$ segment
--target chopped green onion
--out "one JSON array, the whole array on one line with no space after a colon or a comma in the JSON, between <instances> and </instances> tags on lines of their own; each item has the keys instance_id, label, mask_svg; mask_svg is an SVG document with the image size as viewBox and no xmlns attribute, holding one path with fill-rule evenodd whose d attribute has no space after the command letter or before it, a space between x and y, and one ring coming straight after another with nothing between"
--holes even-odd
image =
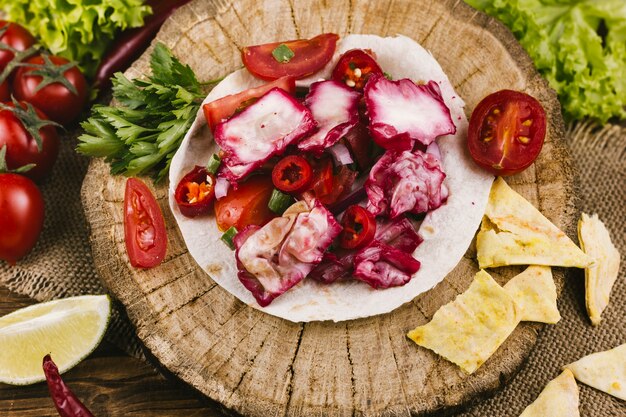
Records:
<instances>
[{"instance_id":1,"label":"chopped green onion","mask_svg":"<svg viewBox=\"0 0 626 417\"><path fill-rule=\"evenodd\" d=\"M206 168L208 172L214 175L216 174L221 164L221 159L219 155L214 153L209 160Z\"/></svg>"},{"instance_id":2,"label":"chopped green onion","mask_svg":"<svg viewBox=\"0 0 626 417\"><path fill-rule=\"evenodd\" d=\"M269 202L268 206L270 210L277 214L282 215L287 208L293 203L294 199L290 195L282 193L280 190L274 189Z\"/></svg>"},{"instance_id":3,"label":"chopped green onion","mask_svg":"<svg viewBox=\"0 0 626 417\"><path fill-rule=\"evenodd\" d=\"M232 250L236 249L233 240L237 233L238 233L237 229L233 226L232 226L222 235L221 240Z\"/></svg>"},{"instance_id":4,"label":"chopped green onion","mask_svg":"<svg viewBox=\"0 0 626 417\"><path fill-rule=\"evenodd\" d=\"M273 50L272 54L275 60L280 63L288 63L296 54L285 44L281 44Z\"/></svg>"},{"instance_id":5,"label":"chopped green onion","mask_svg":"<svg viewBox=\"0 0 626 417\"><path fill-rule=\"evenodd\" d=\"M384 74L384 77L391 81L392 79L393 81L393 79L392 75L386 72L382 73Z\"/></svg>"}]
</instances>

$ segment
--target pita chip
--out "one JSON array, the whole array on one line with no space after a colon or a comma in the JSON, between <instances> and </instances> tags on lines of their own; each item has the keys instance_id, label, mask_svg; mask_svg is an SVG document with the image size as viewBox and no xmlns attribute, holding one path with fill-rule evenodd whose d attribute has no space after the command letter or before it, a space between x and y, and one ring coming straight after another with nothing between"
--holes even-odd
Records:
<instances>
[{"instance_id":1,"label":"pita chip","mask_svg":"<svg viewBox=\"0 0 626 417\"><path fill-rule=\"evenodd\" d=\"M579 394L577 385L573 375L569 370L565 370L561 375L549 382L540 394L537 399L524 410L520 417L576 417L580 416L579 409Z\"/></svg>"},{"instance_id":2,"label":"pita chip","mask_svg":"<svg viewBox=\"0 0 626 417\"><path fill-rule=\"evenodd\" d=\"M488 203L481 227L477 237L477 256L480 268L485 268L509 265L539 265L573 267L585 268L593 262L570 238L547 219L529 202L508 186L500 176L494 183L491 190Z\"/></svg>"},{"instance_id":3,"label":"pita chip","mask_svg":"<svg viewBox=\"0 0 626 417\"><path fill-rule=\"evenodd\" d=\"M580 244L585 253L593 258L595 263L585 269L586 307L588 314L593 325L598 325L601 320L601 314L608 305L611 290L618 276L620 260L620 254L611 241L609 233L605 226L594 213L591 217L583 213L578 225L578 232Z\"/></svg>"},{"instance_id":4,"label":"pita chip","mask_svg":"<svg viewBox=\"0 0 626 417\"><path fill-rule=\"evenodd\" d=\"M484 271L479 271L468 290L461 294L453 301L441 307L434 315L430 322L409 332L407 336L417 344L431 350L457 365L470 374L480 367L498 348L514 330L519 321L518 307L509 294Z\"/></svg>"},{"instance_id":5,"label":"pita chip","mask_svg":"<svg viewBox=\"0 0 626 417\"><path fill-rule=\"evenodd\" d=\"M508 281L504 286L505 291L511 296L519 308L521 321L532 321L553 324L557 323L561 318L557 306L557 293L555 284L552 275L551 268L546 266L529 266L526 270Z\"/></svg>"},{"instance_id":6,"label":"pita chip","mask_svg":"<svg viewBox=\"0 0 626 417\"><path fill-rule=\"evenodd\" d=\"M575 362L565 366L564 368L571 371L577 380L585 384L614 396L622 400L626 401L626 343L607 351L591 354L582 358Z\"/></svg>"}]
</instances>

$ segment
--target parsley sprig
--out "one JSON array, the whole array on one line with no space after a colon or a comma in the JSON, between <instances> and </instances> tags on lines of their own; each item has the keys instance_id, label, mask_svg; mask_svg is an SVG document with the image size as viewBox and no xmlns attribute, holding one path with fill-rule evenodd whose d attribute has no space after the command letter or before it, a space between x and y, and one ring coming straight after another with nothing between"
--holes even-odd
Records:
<instances>
[{"instance_id":1,"label":"parsley sprig","mask_svg":"<svg viewBox=\"0 0 626 417\"><path fill-rule=\"evenodd\" d=\"M92 157L104 157L111 167L111 173L132 176L152 173L156 181L162 180L168 173L171 161L185 134L192 124L204 95L202 87L191 68L177 60L165 45L158 43L152 53L150 63L152 75L146 79L127 79L122 73L116 73L113 79L113 99L119 104L115 107L99 105L93 106L91 118L81 124L85 132L79 139L78 152Z\"/></svg>"}]
</instances>

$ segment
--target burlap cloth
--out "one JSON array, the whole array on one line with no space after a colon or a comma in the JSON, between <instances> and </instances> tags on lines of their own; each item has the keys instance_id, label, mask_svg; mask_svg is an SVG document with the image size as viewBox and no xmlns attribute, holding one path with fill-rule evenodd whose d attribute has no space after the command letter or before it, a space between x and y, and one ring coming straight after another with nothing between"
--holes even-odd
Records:
<instances>
[{"instance_id":1,"label":"burlap cloth","mask_svg":"<svg viewBox=\"0 0 626 417\"><path fill-rule=\"evenodd\" d=\"M74 152L76 132L70 132L64 143L52 177L41 186L47 204L44 230L34 251L13 268L0 261L0 283L13 291L41 301L75 295L101 293L105 292L94 269L89 243L89 230L83 213L80 194L81 184L89 161ZM559 302L559 309L563 318L557 325L548 326L541 332L537 345L518 374L507 387L493 397L466 410L459 416L518 416L525 406L532 402L548 381L559 374L561 366L593 352L609 349L626 342L626 283L624 279L626 263L622 261L619 278L613 290L610 304L599 327L593 328L586 316L584 300L584 275L580 270L567 282ZM567 138L575 164L578 169L580 208L587 213L597 212L609 229L613 240L622 254L626 253L624 226L626 213L626 128L616 125L610 125L600 128L588 122L569 126ZM626 403L580 384L580 409L583 416L626 416ZM142 357L140 345L120 306L116 306L106 339L134 356Z\"/></svg>"}]
</instances>

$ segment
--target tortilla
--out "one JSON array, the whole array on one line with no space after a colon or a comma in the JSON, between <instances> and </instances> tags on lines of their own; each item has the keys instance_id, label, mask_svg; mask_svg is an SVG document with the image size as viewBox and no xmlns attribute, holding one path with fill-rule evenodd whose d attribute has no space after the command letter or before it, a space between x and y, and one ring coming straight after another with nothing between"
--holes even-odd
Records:
<instances>
[{"instance_id":1,"label":"tortilla","mask_svg":"<svg viewBox=\"0 0 626 417\"><path fill-rule=\"evenodd\" d=\"M626 401L626 343L607 351L594 353L584 357L579 360L564 367L572 372L577 380L585 384L614 396L622 400Z\"/></svg>"},{"instance_id":2,"label":"tortilla","mask_svg":"<svg viewBox=\"0 0 626 417\"><path fill-rule=\"evenodd\" d=\"M557 307L557 295L556 286L552 277L551 267L542 266L529 266L525 271L508 281L504 286L505 291L511 296L519 308L521 321L532 321L553 324L557 323L561 317Z\"/></svg>"},{"instance_id":3,"label":"tortilla","mask_svg":"<svg viewBox=\"0 0 626 417\"><path fill-rule=\"evenodd\" d=\"M601 315L608 304L612 288L618 276L620 260L620 254L612 242L608 231L596 214L590 217L583 212L578 225L579 240L583 251L594 259L595 263L585 269L585 295L587 312L593 325L598 325L601 320Z\"/></svg>"},{"instance_id":4,"label":"tortilla","mask_svg":"<svg viewBox=\"0 0 626 417\"><path fill-rule=\"evenodd\" d=\"M480 367L498 348L514 330L520 320L519 310L515 302L507 292L495 282L487 272L480 270L468 290L458 296L454 301L443 306L436 312L430 322L409 332L407 336L419 345L427 348L456 364L466 372L470 374Z\"/></svg>"},{"instance_id":5,"label":"tortilla","mask_svg":"<svg viewBox=\"0 0 626 417\"><path fill-rule=\"evenodd\" d=\"M561 375L549 382L540 394L537 399L524 410L520 417L575 417L580 416L579 409L579 393L577 385L573 375L570 371L565 370Z\"/></svg>"},{"instance_id":6,"label":"tortilla","mask_svg":"<svg viewBox=\"0 0 626 417\"><path fill-rule=\"evenodd\" d=\"M457 129L457 134L441 137L438 141L447 178L444 183L451 193L447 203L426 215L419 232L424 241L413 254L421 263L421 268L407 285L376 291L363 282L352 280L325 285L306 279L273 301L268 307L260 308L252 295L238 280L234 253L220 241L221 232L217 228L213 215L192 219L182 216L176 205L173 195L178 182L195 164L204 165L216 148L201 110L171 163L169 198L170 206L189 251L200 267L210 275L219 285L244 302L267 313L295 322L321 320L339 321L371 316L389 312L435 286L457 265L471 243L483 215L493 177L475 165L465 148L467 125L463 101L455 92L447 77L432 55L411 39L403 36L386 38L370 35L348 35L339 42L333 60L319 73L298 83L306 85L321 78L328 78L342 52L355 48L368 48L375 52L382 68L396 79L408 77L414 80L433 80L438 83ZM263 84L263 80L256 79L243 68L229 75L211 91L205 102Z\"/></svg>"},{"instance_id":7,"label":"tortilla","mask_svg":"<svg viewBox=\"0 0 626 417\"><path fill-rule=\"evenodd\" d=\"M554 225L529 202L509 187L502 178L498 177L493 184L481 228L477 236L477 257L480 268L487 268L511 265L541 265L585 268L593 262L568 236Z\"/></svg>"}]
</instances>

